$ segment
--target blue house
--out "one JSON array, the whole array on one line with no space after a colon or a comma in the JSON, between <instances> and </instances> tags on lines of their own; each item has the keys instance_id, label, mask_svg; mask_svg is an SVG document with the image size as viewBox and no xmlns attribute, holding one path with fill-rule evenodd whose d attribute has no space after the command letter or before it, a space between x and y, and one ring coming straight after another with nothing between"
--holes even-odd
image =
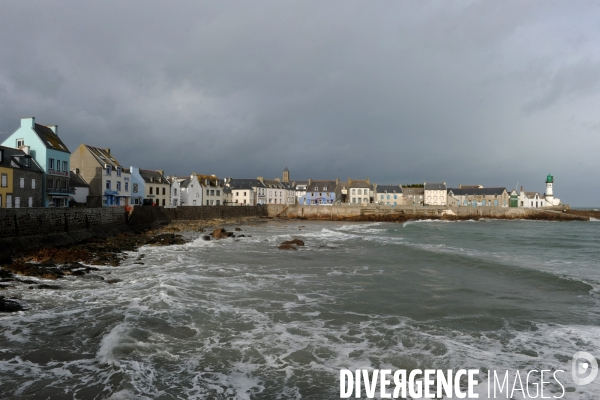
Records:
<instances>
[{"instance_id":1,"label":"blue house","mask_svg":"<svg viewBox=\"0 0 600 400\"><path fill-rule=\"evenodd\" d=\"M131 175L131 184L132 188L131 195L131 205L142 205L145 193L145 181L140 174L140 167L131 166L130 168L125 170L125 172L129 172Z\"/></svg>"},{"instance_id":2,"label":"blue house","mask_svg":"<svg viewBox=\"0 0 600 400\"><path fill-rule=\"evenodd\" d=\"M315 180L309 179L305 194L299 198L298 204L305 205L332 205L335 203L339 193L338 192L339 180Z\"/></svg>"},{"instance_id":3,"label":"blue house","mask_svg":"<svg viewBox=\"0 0 600 400\"><path fill-rule=\"evenodd\" d=\"M34 117L26 117L21 119L21 126L1 144L5 146L20 149L31 156L44 171L43 188L43 206L48 207L69 207L69 196L73 193L69 186L70 152L58 135L56 125L46 126L37 124Z\"/></svg>"}]
</instances>

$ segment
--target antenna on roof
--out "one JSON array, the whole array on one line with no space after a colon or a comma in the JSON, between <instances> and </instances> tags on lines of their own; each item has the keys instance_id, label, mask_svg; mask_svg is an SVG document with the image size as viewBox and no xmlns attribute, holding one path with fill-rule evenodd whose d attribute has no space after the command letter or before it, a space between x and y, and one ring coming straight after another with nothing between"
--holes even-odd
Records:
<instances>
[{"instance_id":1,"label":"antenna on roof","mask_svg":"<svg viewBox=\"0 0 600 400\"><path fill-rule=\"evenodd\" d=\"M518 183L520 182L517 182L517 183L514 190L516 191L518 187Z\"/></svg>"}]
</instances>

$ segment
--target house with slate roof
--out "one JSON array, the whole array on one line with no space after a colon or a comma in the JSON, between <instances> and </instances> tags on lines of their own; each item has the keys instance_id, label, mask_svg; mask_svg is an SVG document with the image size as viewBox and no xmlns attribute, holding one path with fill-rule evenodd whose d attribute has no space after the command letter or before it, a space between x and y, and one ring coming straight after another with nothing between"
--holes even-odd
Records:
<instances>
[{"instance_id":1,"label":"house with slate roof","mask_svg":"<svg viewBox=\"0 0 600 400\"><path fill-rule=\"evenodd\" d=\"M164 175L164 171L160 170L149 170L139 169L139 174L144 181L144 196L142 204L147 205L168 206L170 203L171 192L170 194L171 185L168 179Z\"/></svg>"},{"instance_id":2,"label":"house with slate roof","mask_svg":"<svg viewBox=\"0 0 600 400\"><path fill-rule=\"evenodd\" d=\"M447 196L447 190L445 182L441 183L430 183L424 182L424 205L442 206L446 206Z\"/></svg>"},{"instance_id":3,"label":"house with slate roof","mask_svg":"<svg viewBox=\"0 0 600 400\"><path fill-rule=\"evenodd\" d=\"M79 169L76 168L74 171L70 171L70 187L73 192L71 196L70 200L76 203L83 204L87 205L87 199L89 195L89 185L83 178L79 172Z\"/></svg>"},{"instance_id":4,"label":"house with slate roof","mask_svg":"<svg viewBox=\"0 0 600 400\"><path fill-rule=\"evenodd\" d=\"M261 180L257 179L226 178L224 186L227 190L227 197L226 201L227 205L237 206L252 205L263 205L267 204L266 195L267 197L267 187Z\"/></svg>"},{"instance_id":5,"label":"house with slate roof","mask_svg":"<svg viewBox=\"0 0 600 400\"><path fill-rule=\"evenodd\" d=\"M21 119L21 126L0 145L23 150L35 160L44 173L44 179L42 184L43 198L43 206L48 207L67 207L71 191L69 187L70 153L68 149L57 134L57 125L46 126L35 123L35 117L26 117Z\"/></svg>"},{"instance_id":6,"label":"house with slate roof","mask_svg":"<svg viewBox=\"0 0 600 400\"><path fill-rule=\"evenodd\" d=\"M126 206L131 204L131 173L125 170L112 154L110 149L91 146L82 143L71 155L71 164L73 168L77 168L82 177L90 185L90 193L88 197L88 206L95 207Z\"/></svg>"},{"instance_id":7,"label":"house with slate roof","mask_svg":"<svg viewBox=\"0 0 600 400\"><path fill-rule=\"evenodd\" d=\"M505 187L494 187L490 188L476 187L470 187L466 188L447 188L447 203L451 206L468 206L472 207L489 206L493 206L508 207L510 202L510 196Z\"/></svg>"},{"instance_id":8,"label":"house with slate roof","mask_svg":"<svg viewBox=\"0 0 600 400\"><path fill-rule=\"evenodd\" d=\"M374 184L374 196L375 202L381 205L385 205L396 206L404 204L404 200L402 194L402 189L401 185L380 185Z\"/></svg>"},{"instance_id":9,"label":"house with slate roof","mask_svg":"<svg viewBox=\"0 0 600 400\"><path fill-rule=\"evenodd\" d=\"M181 201L180 205L185 206L202 206L203 191L197 175L194 173L187 177L183 176L177 178L179 183L181 194Z\"/></svg>"},{"instance_id":10,"label":"house with slate roof","mask_svg":"<svg viewBox=\"0 0 600 400\"><path fill-rule=\"evenodd\" d=\"M31 156L22 150L8 147L0 146L0 208L43 207L43 201L44 197L43 188L44 172Z\"/></svg>"},{"instance_id":11,"label":"house with slate roof","mask_svg":"<svg viewBox=\"0 0 600 400\"><path fill-rule=\"evenodd\" d=\"M367 204L372 202L373 200L372 186L371 185L368 178L365 180L352 180L348 177L348 187L349 193L348 200L350 204Z\"/></svg>"}]
</instances>

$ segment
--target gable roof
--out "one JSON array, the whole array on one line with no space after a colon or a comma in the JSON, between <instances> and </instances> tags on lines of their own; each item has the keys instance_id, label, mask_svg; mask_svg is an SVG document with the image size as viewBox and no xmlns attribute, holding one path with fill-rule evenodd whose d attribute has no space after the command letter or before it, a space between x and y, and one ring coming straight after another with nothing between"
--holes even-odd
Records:
<instances>
[{"instance_id":1,"label":"gable roof","mask_svg":"<svg viewBox=\"0 0 600 400\"><path fill-rule=\"evenodd\" d=\"M403 193L409 195L420 195L424 194L424 187L404 187L403 189Z\"/></svg>"},{"instance_id":2,"label":"gable roof","mask_svg":"<svg viewBox=\"0 0 600 400\"><path fill-rule=\"evenodd\" d=\"M349 188L371 188L371 185L365 180L351 180L350 185L349 183Z\"/></svg>"},{"instance_id":3,"label":"gable roof","mask_svg":"<svg viewBox=\"0 0 600 400\"><path fill-rule=\"evenodd\" d=\"M320 181L312 181L310 185L307 186L307 192L320 191L325 191L325 186L327 192L335 192L337 188L336 185L336 181L334 180L324 180Z\"/></svg>"},{"instance_id":4,"label":"gable roof","mask_svg":"<svg viewBox=\"0 0 600 400\"><path fill-rule=\"evenodd\" d=\"M446 184L444 183L427 183L427 181L424 185L424 189L427 190L446 190Z\"/></svg>"},{"instance_id":5,"label":"gable roof","mask_svg":"<svg viewBox=\"0 0 600 400\"><path fill-rule=\"evenodd\" d=\"M448 188L447 192L452 192L453 194L458 196L475 195L479 196L484 195L499 195L503 194L506 189L505 187L481 188Z\"/></svg>"},{"instance_id":6,"label":"gable roof","mask_svg":"<svg viewBox=\"0 0 600 400\"><path fill-rule=\"evenodd\" d=\"M0 162L0 166L3 167L16 169L20 169L43 173L42 169L39 166L32 157L28 155L23 151L18 149L2 146L0 146L0 151L2 151L2 159ZM25 159L29 159L29 166L27 166Z\"/></svg>"},{"instance_id":7,"label":"gable roof","mask_svg":"<svg viewBox=\"0 0 600 400\"><path fill-rule=\"evenodd\" d=\"M69 174L70 181L69 182L70 187L88 187L89 189L89 184L82 178L80 174L75 173L74 171L70 171Z\"/></svg>"},{"instance_id":8,"label":"gable roof","mask_svg":"<svg viewBox=\"0 0 600 400\"><path fill-rule=\"evenodd\" d=\"M235 178L230 178L226 185L229 188L233 190L238 190L243 189L248 190L252 189L259 187L266 187L260 180L249 178L251 179L241 178L243 179Z\"/></svg>"},{"instance_id":9,"label":"gable roof","mask_svg":"<svg viewBox=\"0 0 600 400\"><path fill-rule=\"evenodd\" d=\"M140 169L139 171L140 175L145 182L147 183L168 184L170 183L168 181L160 172L151 170L144 170Z\"/></svg>"},{"instance_id":10,"label":"gable roof","mask_svg":"<svg viewBox=\"0 0 600 400\"><path fill-rule=\"evenodd\" d=\"M66 146L54 131L50 128L46 126L40 125L36 123L34 126L34 130L45 146L48 148L59 151L69 153L70 155L70 152Z\"/></svg>"},{"instance_id":11,"label":"gable roof","mask_svg":"<svg viewBox=\"0 0 600 400\"><path fill-rule=\"evenodd\" d=\"M383 193L402 193L402 187L399 185L377 185L376 187L376 191L378 194Z\"/></svg>"},{"instance_id":12,"label":"gable roof","mask_svg":"<svg viewBox=\"0 0 600 400\"><path fill-rule=\"evenodd\" d=\"M111 154L109 149L95 147L85 144L84 145L102 166L106 165L104 164L110 165L115 168L118 167L123 167L119 163Z\"/></svg>"}]
</instances>

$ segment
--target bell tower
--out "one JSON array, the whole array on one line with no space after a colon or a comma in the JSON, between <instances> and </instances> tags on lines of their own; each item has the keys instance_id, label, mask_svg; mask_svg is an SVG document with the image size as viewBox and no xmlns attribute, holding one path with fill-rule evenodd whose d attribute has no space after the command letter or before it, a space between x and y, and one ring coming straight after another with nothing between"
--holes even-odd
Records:
<instances>
[{"instance_id":1,"label":"bell tower","mask_svg":"<svg viewBox=\"0 0 600 400\"><path fill-rule=\"evenodd\" d=\"M289 183L290 182L289 177L289 171L287 167L283 170L282 182L287 183Z\"/></svg>"}]
</instances>

